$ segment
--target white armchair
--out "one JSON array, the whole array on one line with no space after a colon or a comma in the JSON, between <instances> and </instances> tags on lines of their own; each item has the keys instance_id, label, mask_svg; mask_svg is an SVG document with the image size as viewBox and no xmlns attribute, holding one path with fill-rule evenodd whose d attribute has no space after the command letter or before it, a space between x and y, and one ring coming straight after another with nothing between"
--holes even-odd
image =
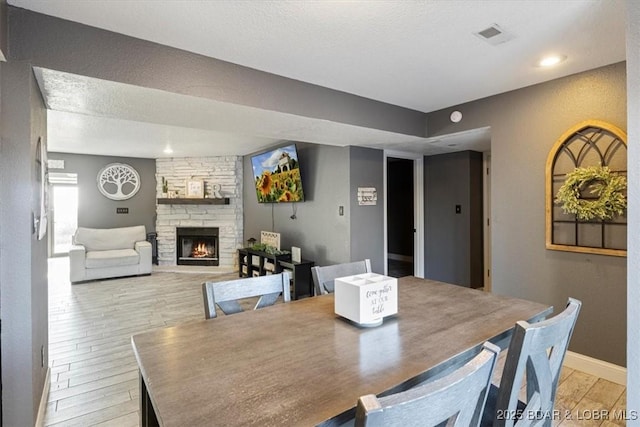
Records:
<instances>
[{"instance_id":1,"label":"white armchair","mask_svg":"<svg viewBox=\"0 0 640 427\"><path fill-rule=\"evenodd\" d=\"M70 279L72 283L103 278L150 274L152 270L152 244L146 241L146 231L144 226L127 227L106 229L78 228L73 239L73 245L69 251L70 265Z\"/></svg>"}]
</instances>

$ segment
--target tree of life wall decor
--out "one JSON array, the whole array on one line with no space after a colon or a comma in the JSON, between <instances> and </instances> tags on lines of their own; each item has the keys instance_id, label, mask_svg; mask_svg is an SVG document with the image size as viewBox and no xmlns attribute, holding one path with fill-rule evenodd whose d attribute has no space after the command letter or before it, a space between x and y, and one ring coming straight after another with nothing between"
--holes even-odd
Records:
<instances>
[{"instance_id":1,"label":"tree of life wall decor","mask_svg":"<svg viewBox=\"0 0 640 427\"><path fill-rule=\"evenodd\" d=\"M140 177L137 171L131 165L120 163L113 163L107 165L98 172L97 179L97 185L100 193L109 199L118 201L130 199L140 190Z\"/></svg>"}]
</instances>

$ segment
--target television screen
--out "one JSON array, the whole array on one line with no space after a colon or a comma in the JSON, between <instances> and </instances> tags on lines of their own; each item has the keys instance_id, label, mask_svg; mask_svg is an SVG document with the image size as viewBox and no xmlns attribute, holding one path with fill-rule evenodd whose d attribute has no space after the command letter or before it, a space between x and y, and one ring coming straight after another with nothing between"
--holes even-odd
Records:
<instances>
[{"instance_id":1,"label":"television screen","mask_svg":"<svg viewBox=\"0 0 640 427\"><path fill-rule=\"evenodd\" d=\"M252 157L252 164L258 202L264 203L295 202L303 201L304 197L297 153L295 143L287 146L282 147L259 154Z\"/></svg>"}]
</instances>

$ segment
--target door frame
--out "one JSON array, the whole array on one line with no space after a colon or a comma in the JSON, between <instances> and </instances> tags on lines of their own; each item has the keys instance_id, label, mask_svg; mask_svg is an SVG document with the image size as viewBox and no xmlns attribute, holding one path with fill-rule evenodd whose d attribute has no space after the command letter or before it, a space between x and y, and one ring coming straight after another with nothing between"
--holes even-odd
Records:
<instances>
[{"instance_id":1,"label":"door frame","mask_svg":"<svg viewBox=\"0 0 640 427\"><path fill-rule=\"evenodd\" d=\"M492 256L491 249L491 163L491 152L483 152L483 236L484 251L483 262L484 292L491 292L492 288L491 263Z\"/></svg>"},{"instance_id":2,"label":"door frame","mask_svg":"<svg viewBox=\"0 0 640 427\"><path fill-rule=\"evenodd\" d=\"M384 275L388 274L388 238L387 234L388 230L387 217L387 197L388 191L387 184L387 160L389 157L413 160L414 196L414 226L415 230L414 237L414 276L424 278L424 157L422 154L390 150L384 150L383 159L383 171L384 193L383 201L384 205L384 225L383 229L384 239Z\"/></svg>"},{"instance_id":3,"label":"door frame","mask_svg":"<svg viewBox=\"0 0 640 427\"><path fill-rule=\"evenodd\" d=\"M55 229L55 219L56 213L54 208L55 206L55 195L54 188L55 186L60 187L68 186L69 187L76 187L79 193L79 188L76 180L76 183L61 183L61 182L49 184L49 213L48 211L49 218L47 234L48 234L48 258L63 257L69 256L69 252L55 253L55 241L54 237Z\"/></svg>"}]
</instances>

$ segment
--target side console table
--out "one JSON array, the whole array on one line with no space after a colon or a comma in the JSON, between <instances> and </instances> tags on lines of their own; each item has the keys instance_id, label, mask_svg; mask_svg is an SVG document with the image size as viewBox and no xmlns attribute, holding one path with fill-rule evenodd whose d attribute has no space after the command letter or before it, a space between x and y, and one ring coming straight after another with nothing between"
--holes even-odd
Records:
<instances>
[{"instance_id":1,"label":"side console table","mask_svg":"<svg viewBox=\"0 0 640 427\"><path fill-rule=\"evenodd\" d=\"M279 260L278 262L282 269L285 269L291 272L292 282L293 282L292 291L292 299L297 299L303 296L313 296L314 288L311 273L311 268L315 265L314 261L306 260L303 259L299 262L294 262L290 260Z\"/></svg>"},{"instance_id":2,"label":"side console table","mask_svg":"<svg viewBox=\"0 0 640 427\"><path fill-rule=\"evenodd\" d=\"M271 273L276 274L282 272L284 268L291 273L292 287L292 299L297 299L303 296L313 296L313 285L311 273L311 269L314 265L314 261L304 260L300 262L292 262L290 254L276 255L254 250L249 248L238 249L239 273L239 277L252 277L257 275L261 276Z\"/></svg>"}]
</instances>

